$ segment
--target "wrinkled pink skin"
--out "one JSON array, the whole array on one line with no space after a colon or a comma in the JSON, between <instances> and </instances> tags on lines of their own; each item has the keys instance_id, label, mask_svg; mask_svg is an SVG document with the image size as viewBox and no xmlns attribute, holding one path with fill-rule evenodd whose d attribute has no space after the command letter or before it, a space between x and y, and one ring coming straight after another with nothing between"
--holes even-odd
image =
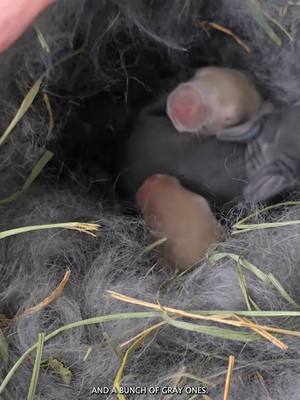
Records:
<instances>
[{"instance_id":1,"label":"wrinkled pink skin","mask_svg":"<svg viewBox=\"0 0 300 400\"><path fill-rule=\"evenodd\" d=\"M7 49L18 39L42 12L50 5L56 1L54 0L0 0L0 53Z\"/></svg>"},{"instance_id":2,"label":"wrinkled pink skin","mask_svg":"<svg viewBox=\"0 0 300 400\"><path fill-rule=\"evenodd\" d=\"M210 246L218 242L220 238L220 231L209 206L206 200L201 196L189 191L180 185L176 178L165 175L156 174L146 179L138 191L137 196L137 203L147 225L156 239L166 238L167 240L158 247L161 257L167 265L174 269L181 271L191 266L203 258Z\"/></svg>"},{"instance_id":3,"label":"wrinkled pink skin","mask_svg":"<svg viewBox=\"0 0 300 400\"><path fill-rule=\"evenodd\" d=\"M201 98L199 93L193 88L193 84L185 83L180 85L169 95L167 103L167 113L173 124L179 132L190 131L197 131L203 126L209 115L210 111Z\"/></svg>"},{"instance_id":4,"label":"wrinkled pink skin","mask_svg":"<svg viewBox=\"0 0 300 400\"><path fill-rule=\"evenodd\" d=\"M212 66L198 69L192 78L185 82L181 83L171 91L167 99L167 114L176 130L180 132L200 134L215 136L221 140L247 142L253 139L257 133L259 121L263 115L272 112L273 108L270 102L264 100L251 78L245 73L239 70L222 67Z\"/></svg>"}]
</instances>

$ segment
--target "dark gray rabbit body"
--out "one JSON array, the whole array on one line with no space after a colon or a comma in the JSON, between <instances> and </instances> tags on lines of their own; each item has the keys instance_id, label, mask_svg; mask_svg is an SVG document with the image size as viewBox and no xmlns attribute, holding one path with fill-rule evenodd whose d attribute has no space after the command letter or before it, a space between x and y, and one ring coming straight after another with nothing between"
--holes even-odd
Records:
<instances>
[{"instance_id":1,"label":"dark gray rabbit body","mask_svg":"<svg viewBox=\"0 0 300 400\"><path fill-rule=\"evenodd\" d=\"M234 143L222 141L213 136L204 138L198 135L177 132L167 116L165 110L166 98L161 100L145 108L137 118L130 134L129 138L121 152L122 158L119 168L118 186L120 186L133 201L136 192L146 178L151 175L158 173L174 176L188 189L203 196L210 202L211 206L220 209L227 209L242 199L242 193L245 186L247 176L245 162L245 144Z\"/></svg>"},{"instance_id":2,"label":"dark gray rabbit body","mask_svg":"<svg viewBox=\"0 0 300 400\"><path fill-rule=\"evenodd\" d=\"M205 197L214 209L227 210L242 200L253 202L267 201L284 191L297 189L300 161L300 139L298 133L300 129L300 107L291 107L266 115L261 121L260 131L255 138L248 142L223 141L212 136L208 137L182 132L177 132L166 114L166 97L161 99L145 108L136 119L125 146L122 150L122 155L118 170L118 177L117 184L133 202L136 192L146 178L154 174L159 173L174 176L188 189Z\"/></svg>"},{"instance_id":3,"label":"dark gray rabbit body","mask_svg":"<svg viewBox=\"0 0 300 400\"><path fill-rule=\"evenodd\" d=\"M249 179L249 183L244 190L244 196L247 201L265 201L276 196L280 193L299 189L300 165L300 106L294 106L282 109L267 116L263 119L260 133L255 140L248 143L245 155L246 167L247 175Z\"/></svg>"}]
</instances>

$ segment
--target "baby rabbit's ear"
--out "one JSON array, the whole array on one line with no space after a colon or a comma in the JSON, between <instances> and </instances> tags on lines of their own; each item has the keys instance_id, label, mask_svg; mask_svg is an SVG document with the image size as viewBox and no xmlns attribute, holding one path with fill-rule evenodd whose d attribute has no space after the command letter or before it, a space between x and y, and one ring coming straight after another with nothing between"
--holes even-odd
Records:
<instances>
[{"instance_id":1,"label":"baby rabbit's ear","mask_svg":"<svg viewBox=\"0 0 300 400\"><path fill-rule=\"evenodd\" d=\"M250 121L240 125L238 125L224 129L216 135L217 139L224 141L239 142L244 142L246 143L251 141L258 137L261 132L262 125L261 121L256 122L253 126Z\"/></svg>"},{"instance_id":2,"label":"baby rabbit's ear","mask_svg":"<svg viewBox=\"0 0 300 400\"><path fill-rule=\"evenodd\" d=\"M243 194L246 201L249 202L263 202L269 200L282 193L288 190L292 190L296 188L299 183L295 176L293 175L291 171L286 168L279 162L270 164L264 167L251 179L249 183L244 190Z\"/></svg>"}]
</instances>

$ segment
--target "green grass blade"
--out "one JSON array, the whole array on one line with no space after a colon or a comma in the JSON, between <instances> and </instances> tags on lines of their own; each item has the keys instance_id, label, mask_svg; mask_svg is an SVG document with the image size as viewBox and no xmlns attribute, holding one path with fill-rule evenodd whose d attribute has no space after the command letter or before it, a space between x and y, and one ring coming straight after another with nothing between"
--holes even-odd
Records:
<instances>
[{"instance_id":1,"label":"green grass blade","mask_svg":"<svg viewBox=\"0 0 300 400\"><path fill-rule=\"evenodd\" d=\"M190 312L195 313L202 315L234 315L252 317L259 317L263 318L276 317L300 317L300 311L287 311L283 310L279 311L272 311L252 310L254 311L240 310L239 311L233 310L224 311L218 310L213 310L205 311L201 310L198 310Z\"/></svg>"},{"instance_id":2,"label":"green grass blade","mask_svg":"<svg viewBox=\"0 0 300 400\"><path fill-rule=\"evenodd\" d=\"M1 200L0 199L0 204L5 204L13 201L20 197L20 196L24 194L24 192L28 190L32 184L40 174L41 172L51 159L52 159L54 155L51 151L46 151L37 163L26 180L21 190L18 191L12 195L8 197Z\"/></svg>"},{"instance_id":3,"label":"green grass blade","mask_svg":"<svg viewBox=\"0 0 300 400\"><path fill-rule=\"evenodd\" d=\"M133 313L114 314L86 319L65 325L48 334L44 339L44 343L63 332L71 329L118 320L129 319L134 319L159 318L163 317L169 324L181 329L191 330L198 333L202 333L229 339L234 340L249 341L258 340L261 338L256 335L244 332L240 333L236 331L231 331L228 329L223 329L197 325L174 320L164 313L158 312L131 312ZM224 311L211 310L207 311L196 311L197 313L202 314L215 315L234 314L242 316L263 317L300 317L300 311L236 311ZM25 359L37 348L38 344L36 343L28 349L23 354L16 362L10 370L0 385L0 395L4 393L5 388Z\"/></svg>"},{"instance_id":4,"label":"green grass blade","mask_svg":"<svg viewBox=\"0 0 300 400\"><path fill-rule=\"evenodd\" d=\"M9 356L8 344L5 336L1 329L0 330L0 359L1 357L5 365L6 364L7 364Z\"/></svg>"},{"instance_id":5,"label":"green grass blade","mask_svg":"<svg viewBox=\"0 0 300 400\"><path fill-rule=\"evenodd\" d=\"M240 258L240 265L246 269L252 272L258 278L265 283L268 284L270 283L268 275L263 272L257 267L245 259L244 258Z\"/></svg>"},{"instance_id":6,"label":"green grass blade","mask_svg":"<svg viewBox=\"0 0 300 400\"><path fill-rule=\"evenodd\" d=\"M3 144L13 130L26 113L28 111L40 90L40 87L42 82L44 78L44 73L34 84L27 94L22 102L20 107L16 114L3 134L0 138L0 146L3 145Z\"/></svg>"},{"instance_id":7,"label":"green grass blade","mask_svg":"<svg viewBox=\"0 0 300 400\"><path fill-rule=\"evenodd\" d=\"M161 245L167 241L167 238L162 238L152 243L143 249L142 253L141 253L142 255L150 252Z\"/></svg>"},{"instance_id":8,"label":"green grass blade","mask_svg":"<svg viewBox=\"0 0 300 400\"><path fill-rule=\"evenodd\" d=\"M44 337L44 343L61 333L68 330L86 326L91 325L100 324L104 322L108 322L118 320L128 319L143 318L157 318L161 316L161 312L131 312L133 313L113 314L105 316L95 317L83 320L68 324L57 329ZM23 362L37 347L39 345L36 343L29 348L28 348L12 367L2 382L0 386L0 395L2 395L7 385Z\"/></svg>"},{"instance_id":9,"label":"green grass blade","mask_svg":"<svg viewBox=\"0 0 300 400\"><path fill-rule=\"evenodd\" d=\"M224 258L228 257L235 261L239 266L243 267L251 272L258 278L264 282L264 283L273 285L277 291L281 296L283 298L289 303L296 308L299 309L300 307L292 298L277 279L272 273L267 274L263 273L260 269L255 266L242 257L231 253L218 253L213 255L209 258L211 262L215 263ZM244 295L243 288L242 290ZM247 305L248 307L248 302Z\"/></svg>"},{"instance_id":10,"label":"green grass blade","mask_svg":"<svg viewBox=\"0 0 300 400\"><path fill-rule=\"evenodd\" d=\"M209 257L209 260L214 263L218 262L219 261L224 258L230 258L237 263L239 263L241 266L250 271L255 275L261 280L266 283L269 283L269 279L267 275L264 273L258 268L246 260L241 256L231 253L216 253Z\"/></svg>"},{"instance_id":11,"label":"green grass blade","mask_svg":"<svg viewBox=\"0 0 300 400\"><path fill-rule=\"evenodd\" d=\"M242 294L244 298L244 300L249 311L251 311L251 307L249 299L248 292L245 275L244 274L242 270L242 268L239 262L238 261L236 268L239 283Z\"/></svg>"},{"instance_id":12,"label":"green grass blade","mask_svg":"<svg viewBox=\"0 0 300 400\"><path fill-rule=\"evenodd\" d=\"M91 346L89 347L88 348L84 357L83 358L84 363L86 360L87 362L87 360L90 355L92 351L92 347Z\"/></svg>"},{"instance_id":13,"label":"green grass blade","mask_svg":"<svg viewBox=\"0 0 300 400\"><path fill-rule=\"evenodd\" d=\"M265 17L268 19L277 27L282 31L284 35L286 35L288 39L292 42L294 41L293 37L292 36L277 20L271 16L266 13L264 13Z\"/></svg>"},{"instance_id":14,"label":"green grass blade","mask_svg":"<svg viewBox=\"0 0 300 400\"><path fill-rule=\"evenodd\" d=\"M243 229L241 228L244 224L244 223L250 220L256 216L256 215L260 215L265 212L280 208L287 207L298 206L300 205L300 201L286 201L288 202L283 202L268 206L256 211L256 212L251 214L246 217L245 217L239 221L234 225L233 226L234 229Z\"/></svg>"},{"instance_id":15,"label":"green grass blade","mask_svg":"<svg viewBox=\"0 0 300 400\"><path fill-rule=\"evenodd\" d=\"M183 377L190 379L199 383L202 385L210 387L214 387L218 385L217 384L207 380L204 378L199 377L195 375L188 373L183 373L182 376Z\"/></svg>"},{"instance_id":16,"label":"green grass blade","mask_svg":"<svg viewBox=\"0 0 300 400\"><path fill-rule=\"evenodd\" d=\"M80 230L76 228L79 225L84 225L84 223L72 222L68 222L70 223L59 223L53 224L37 225L22 227L12 229L5 231L0 232L0 240L8 237L16 235L38 230L53 229L59 229L57 228L65 229L69 229ZM93 225L95 224L90 224ZM95 227L97 226L96 224Z\"/></svg>"},{"instance_id":17,"label":"green grass blade","mask_svg":"<svg viewBox=\"0 0 300 400\"><path fill-rule=\"evenodd\" d=\"M48 44L42 32L36 24L34 26L37 36L39 42L42 48L42 49L48 53L50 53L50 49Z\"/></svg>"},{"instance_id":18,"label":"green grass blade","mask_svg":"<svg viewBox=\"0 0 300 400\"><path fill-rule=\"evenodd\" d=\"M259 336L251 333L234 331L234 330L215 327L209 326L200 325L192 323L180 321L173 319L166 314L167 313L162 313L162 318L170 325L180 329L191 331L195 333L199 333L221 338L228 340L233 340L245 342L259 340L260 338Z\"/></svg>"},{"instance_id":19,"label":"green grass blade","mask_svg":"<svg viewBox=\"0 0 300 400\"><path fill-rule=\"evenodd\" d=\"M128 349L125 353L120 366L117 372L116 376L114 380L114 388L116 391L118 400L126 400L126 397L121 394L121 389L120 391L121 386L121 382L123 378L125 368L128 362L130 355L141 342L149 335L154 331L152 330L144 334L133 343Z\"/></svg>"},{"instance_id":20,"label":"green grass blade","mask_svg":"<svg viewBox=\"0 0 300 400\"><path fill-rule=\"evenodd\" d=\"M300 223L300 221L286 221L274 223L249 224L245 223L254 218L258 215L260 215L268 211L286 207L300 206L300 201L288 201L265 207L245 217L233 225L233 230L232 235L249 232L254 230L272 228L276 227L280 227L290 225L296 225Z\"/></svg>"},{"instance_id":21,"label":"green grass blade","mask_svg":"<svg viewBox=\"0 0 300 400\"><path fill-rule=\"evenodd\" d=\"M240 224L235 226L235 229L238 229L232 232L232 235L236 235L236 234L249 232L251 231L264 229L277 228L288 226L298 225L300 224L300 220L294 220L290 221L285 221L269 223L248 224Z\"/></svg>"},{"instance_id":22,"label":"green grass blade","mask_svg":"<svg viewBox=\"0 0 300 400\"><path fill-rule=\"evenodd\" d=\"M252 13L254 18L257 23L264 31L272 42L276 44L279 47L283 46L282 45L282 41L280 37L276 34L274 30L268 22L267 22L265 13L257 0L247 0L249 7L249 8Z\"/></svg>"},{"instance_id":23,"label":"green grass blade","mask_svg":"<svg viewBox=\"0 0 300 400\"><path fill-rule=\"evenodd\" d=\"M28 393L27 400L33 400L35 395L37 386L40 369L43 350L44 345L45 335L44 333L39 333L38 338L38 340L36 350L36 356L33 371L29 389Z\"/></svg>"},{"instance_id":24,"label":"green grass blade","mask_svg":"<svg viewBox=\"0 0 300 400\"><path fill-rule=\"evenodd\" d=\"M300 309L300 305L296 303L275 277L271 272L268 276L271 283L277 290L284 299L289 303L296 308Z\"/></svg>"}]
</instances>

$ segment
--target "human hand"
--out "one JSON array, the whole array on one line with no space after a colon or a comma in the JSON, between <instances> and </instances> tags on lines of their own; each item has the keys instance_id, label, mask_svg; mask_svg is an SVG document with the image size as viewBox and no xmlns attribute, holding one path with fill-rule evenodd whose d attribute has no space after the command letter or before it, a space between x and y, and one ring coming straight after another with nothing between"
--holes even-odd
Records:
<instances>
[{"instance_id":1,"label":"human hand","mask_svg":"<svg viewBox=\"0 0 300 400\"><path fill-rule=\"evenodd\" d=\"M24 32L33 22L42 11L56 0L0 0L0 53L4 51L12 45Z\"/></svg>"}]
</instances>

